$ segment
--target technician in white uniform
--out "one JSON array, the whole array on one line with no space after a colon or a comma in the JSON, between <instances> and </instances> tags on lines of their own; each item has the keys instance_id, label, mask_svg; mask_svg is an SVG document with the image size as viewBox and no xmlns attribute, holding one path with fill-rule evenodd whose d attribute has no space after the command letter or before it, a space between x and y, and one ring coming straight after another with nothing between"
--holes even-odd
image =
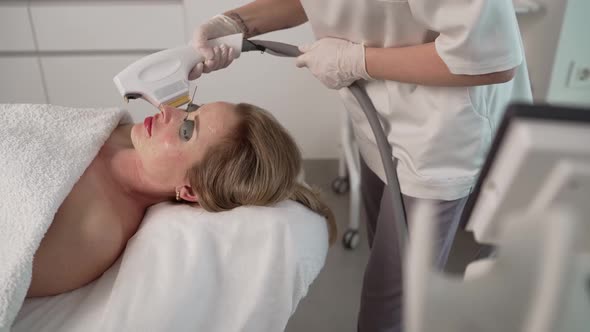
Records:
<instances>
[{"instance_id":1,"label":"technician in white uniform","mask_svg":"<svg viewBox=\"0 0 590 332\"><path fill-rule=\"evenodd\" d=\"M386 134L392 147L392 156L400 160L397 169L407 216L411 220L412 206L419 200L431 200L438 208L438 224L440 231L438 265L444 266L466 200L475 182L494 134L507 103L515 100L528 102L532 100L522 44L511 0L258 0L208 20L196 29L193 42L210 59L192 69L191 78L228 66L234 57L230 49L223 47L212 49L203 45L205 40L240 32L249 37L276 30L293 27L309 21L317 39L315 43L299 48L305 53L296 60L297 67L306 67L327 87L339 90L345 105L350 114L362 157L362 190L371 250L371 254L365 273L358 324L358 331L401 331L402 275L388 190L384 192L385 175L373 134L363 112L348 89L342 89L358 79L372 100L382 119L387 121Z\"/></svg>"}]
</instances>

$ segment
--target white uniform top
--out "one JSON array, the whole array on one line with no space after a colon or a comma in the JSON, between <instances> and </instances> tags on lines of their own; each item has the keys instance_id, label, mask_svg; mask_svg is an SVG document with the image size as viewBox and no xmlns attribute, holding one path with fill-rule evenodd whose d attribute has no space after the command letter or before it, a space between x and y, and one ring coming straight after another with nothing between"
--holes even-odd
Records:
<instances>
[{"instance_id":1,"label":"white uniform top","mask_svg":"<svg viewBox=\"0 0 590 332\"><path fill-rule=\"evenodd\" d=\"M398 174L402 192L412 197L449 200L469 195L507 103L514 100L530 102L532 98L522 44L512 2L505 0L301 0L316 38L333 37L345 39L371 47L383 48L416 45L434 41L438 53L452 73L474 75L508 70L519 66L514 80L503 84L471 87L439 87L400 83L393 81L369 81L361 84L371 98L381 117L387 124L386 133L395 157L399 159ZM373 134L362 110L348 89L341 89L340 93L353 122L355 135L362 155L369 167L385 182L385 175Z\"/></svg>"}]
</instances>

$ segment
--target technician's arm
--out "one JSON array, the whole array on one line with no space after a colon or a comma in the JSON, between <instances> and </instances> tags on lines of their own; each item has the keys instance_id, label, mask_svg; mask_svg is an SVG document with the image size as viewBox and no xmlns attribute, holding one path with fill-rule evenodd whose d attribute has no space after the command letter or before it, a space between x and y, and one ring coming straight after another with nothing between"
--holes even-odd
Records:
<instances>
[{"instance_id":1,"label":"technician's arm","mask_svg":"<svg viewBox=\"0 0 590 332\"><path fill-rule=\"evenodd\" d=\"M225 12L226 16L230 17L238 23L244 32L246 38L248 38L269 32L294 27L307 22L307 17L299 0L256 0L241 7Z\"/></svg>"},{"instance_id":2,"label":"technician's arm","mask_svg":"<svg viewBox=\"0 0 590 332\"><path fill-rule=\"evenodd\" d=\"M508 82L514 77L515 72L515 68L503 71L488 74L478 75L458 75L451 73L449 69L438 54L435 48L434 42L425 44L405 47L393 48L366 48L365 54L366 70L371 77L376 79L397 81L399 82L435 86L466 86L487 85Z\"/></svg>"}]
</instances>

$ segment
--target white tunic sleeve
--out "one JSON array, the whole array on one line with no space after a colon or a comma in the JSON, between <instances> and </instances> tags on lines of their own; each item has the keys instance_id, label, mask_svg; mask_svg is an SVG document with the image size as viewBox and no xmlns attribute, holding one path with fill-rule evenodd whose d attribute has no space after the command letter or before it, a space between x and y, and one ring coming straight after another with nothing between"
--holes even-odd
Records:
<instances>
[{"instance_id":1,"label":"white tunic sleeve","mask_svg":"<svg viewBox=\"0 0 590 332\"><path fill-rule=\"evenodd\" d=\"M415 19L439 34L435 41L435 46L439 55L453 74L478 75L507 70L514 68L521 64L523 57L522 44L514 10L511 0L408 0L412 14Z\"/></svg>"}]
</instances>

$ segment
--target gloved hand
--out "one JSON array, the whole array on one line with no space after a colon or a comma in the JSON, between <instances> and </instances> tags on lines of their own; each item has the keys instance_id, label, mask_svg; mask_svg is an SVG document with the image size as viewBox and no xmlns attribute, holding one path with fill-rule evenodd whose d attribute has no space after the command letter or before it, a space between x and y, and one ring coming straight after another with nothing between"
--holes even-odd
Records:
<instances>
[{"instance_id":1,"label":"gloved hand","mask_svg":"<svg viewBox=\"0 0 590 332\"><path fill-rule=\"evenodd\" d=\"M193 47L205 57L206 61L198 64L193 68L189 75L189 80L193 80L201 76L202 73L208 73L212 71L222 69L228 66L235 58L234 50L226 45L211 47L207 46L207 40L243 32L238 23L229 17L224 15L217 15L200 25L194 32L193 38L191 43Z\"/></svg>"},{"instance_id":2,"label":"gloved hand","mask_svg":"<svg viewBox=\"0 0 590 332\"><path fill-rule=\"evenodd\" d=\"M348 86L358 79L373 80L366 71L365 58L365 50L364 45L351 42L346 40L333 38L324 38L317 41L313 45L299 47L299 50L304 53L296 59L296 67L307 67L312 73L317 78L330 89L339 89Z\"/></svg>"}]
</instances>

